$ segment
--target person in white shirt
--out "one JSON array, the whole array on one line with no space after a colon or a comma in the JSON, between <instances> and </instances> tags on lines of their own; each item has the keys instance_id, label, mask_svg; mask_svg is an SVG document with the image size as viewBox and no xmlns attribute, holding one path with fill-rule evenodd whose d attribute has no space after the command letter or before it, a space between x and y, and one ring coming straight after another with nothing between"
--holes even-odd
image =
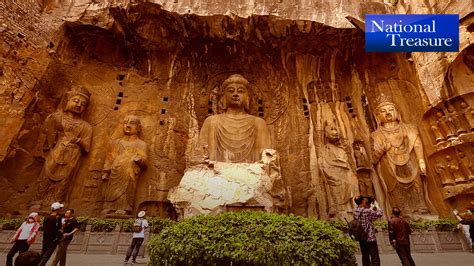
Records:
<instances>
[{"instance_id":1,"label":"person in white shirt","mask_svg":"<svg viewBox=\"0 0 474 266\"><path fill-rule=\"evenodd\" d=\"M128 249L126 257L124 261L126 264L130 258L131 256L132 258L132 263L136 263L136 258L140 249L141 246L144 240L145 235L144 232L147 227L148 229L148 221L144 218L145 214L145 211L140 211L138 214L133 226L133 234L132 241Z\"/></svg>"},{"instance_id":2,"label":"person in white shirt","mask_svg":"<svg viewBox=\"0 0 474 266\"><path fill-rule=\"evenodd\" d=\"M7 255L6 266L13 266L13 258L17 252L21 253L25 252L29 249L30 245L34 243L40 226L39 222L39 216L37 212L33 212L29 214L29 215L26 221L20 226L10 241L14 244L10 250Z\"/></svg>"}]
</instances>

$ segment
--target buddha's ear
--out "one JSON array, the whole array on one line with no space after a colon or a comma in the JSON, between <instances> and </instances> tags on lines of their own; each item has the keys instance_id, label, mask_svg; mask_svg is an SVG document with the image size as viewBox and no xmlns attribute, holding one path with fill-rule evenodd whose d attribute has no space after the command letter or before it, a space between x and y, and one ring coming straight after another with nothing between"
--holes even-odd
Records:
<instances>
[{"instance_id":1,"label":"buddha's ear","mask_svg":"<svg viewBox=\"0 0 474 266\"><path fill-rule=\"evenodd\" d=\"M247 94L247 98L245 103L244 104L244 108L247 113L250 113L250 100L251 102L249 94Z\"/></svg>"},{"instance_id":2,"label":"buddha's ear","mask_svg":"<svg viewBox=\"0 0 474 266\"><path fill-rule=\"evenodd\" d=\"M221 99L221 101L223 110L227 110L227 101L225 96L224 95L223 93L220 99Z\"/></svg>"}]
</instances>

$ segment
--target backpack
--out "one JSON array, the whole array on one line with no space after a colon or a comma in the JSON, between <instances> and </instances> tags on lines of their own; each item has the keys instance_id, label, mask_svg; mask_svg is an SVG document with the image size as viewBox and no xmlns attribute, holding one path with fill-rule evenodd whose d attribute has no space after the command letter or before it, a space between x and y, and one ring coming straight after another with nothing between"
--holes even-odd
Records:
<instances>
[{"instance_id":1,"label":"backpack","mask_svg":"<svg viewBox=\"0 0 474 266\"><path fill-rule=\"evenodd\" d=\"M362 221L361 223L360 219L355 219L349 222L348 223L348 232L351 237L357 241L367 241L368 237L368 233L367 233L362 225Z\"/></svg>"},{"instance_id":2,"label":"backpack","mask_svg":"<svg viewBox=\"0 0 474 266\"><path fill-rule=\"evenodd\" d=\"M142 220L137 219L134 224L133 227L133 231L134 233L138 233L142 232L143 229L142 224Z\"/></svg>"}]
</instances>

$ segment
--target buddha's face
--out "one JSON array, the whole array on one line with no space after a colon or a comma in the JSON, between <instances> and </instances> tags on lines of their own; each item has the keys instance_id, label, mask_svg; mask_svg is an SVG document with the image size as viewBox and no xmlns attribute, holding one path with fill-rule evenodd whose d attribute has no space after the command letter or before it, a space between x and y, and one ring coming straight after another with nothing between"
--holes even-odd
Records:
<instances>
[{"instance_id":1,"label":"buddha's face","mask_svg":"<svg viewBox=\"0 0 474 266\"><path fill-rule=\"evenodd\" d=\"M128 116L124 119L123 124L123 130L126 136L127 135L137 135L139 131L140 124L140 120L137 118L132 116Z\"/></svg>"},{"instance_id":2,"label":"buddha's face","mask_svg":"<svg viewBox=\"0 0 474 266\"><path fill-rule=\"evenodd\" d=\"M237 83L231 83L226 87L224 91L224 95L226 102L228 106L239 107L245 107L246 104L249 100L248 90L243 84Z\"/></svg>"},{"instance_id":3,"label":"buddha's face","mask_svg":"<svg viewBox=\"0 0 474 266\"><path fill-rule=\"evenodd\" d=\"M331 142L339 140L340 136L340 134L337 127L335 125L329 124L325 126L325 134L326 136Z\"/></svg>"},{"instance_id":4,"label":"buddha's face","mask_svg":"<svg viewBox=\"0 0 474 266\"><path fill-rule=\"evenodd\" d=\"M81 95L74 95L69 98L69 99L66 106L66 111L72 112L78 115L82 114L83 112L87 107L88 103L88 99L85 97Z\"/></svg>"},{"instance_id":5,"label":"buddha's face","mask_svg":"<svg viewBox=\"0 0 474 266\"><path fill-rule=\"evenodd\" d=\"M380 106L377 110L377 114L382 124L384 123L398 121L398 111L394 104L387 104Z\"/></svg>"}]
</instances>

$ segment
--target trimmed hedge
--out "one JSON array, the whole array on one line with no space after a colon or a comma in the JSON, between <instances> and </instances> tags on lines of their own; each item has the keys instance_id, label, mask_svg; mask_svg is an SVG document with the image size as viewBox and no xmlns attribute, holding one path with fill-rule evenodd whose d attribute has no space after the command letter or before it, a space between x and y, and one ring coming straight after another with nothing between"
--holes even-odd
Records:
<instances>
[{"instance_id":1,"label":"trimmed hedge","mask_svg":"<svg viewBox=\"0 0 474 266\"><path fill-rule=\"evenodd\" d=\"M133 222L134 224L135 219L123 219L101 218L95 218L83 216L76 217L79 223L81 231L85 231L87 225L91 225L91 232L111 232L115 229L117 225L121 227L121 231L126 232L132 232ZM156 217L147 218L150 226L150 232L158 234L164 227L174 224L175 222L169 219L164 219ZM26 220L19 218L0 218L0 223L3 224L3 230L15 230ZM41 217L41 225L44 218L45 217Z\"/></svg>"},{"instance_id":2,"label":"trimmed hedge","mask_svg":"<svg viewBox=\"0 0 474 266\"><path fill-rule=\"evenodd\" d=\"M352 241L346 234L324 221L291 215L282 215L260 212L229 212L214 216L198 216L183 220L171 226L165 228L149 242L150 258L150 265L356 265L355 253L356 249L356 242Z\"/></svg>"}]
</instances>

